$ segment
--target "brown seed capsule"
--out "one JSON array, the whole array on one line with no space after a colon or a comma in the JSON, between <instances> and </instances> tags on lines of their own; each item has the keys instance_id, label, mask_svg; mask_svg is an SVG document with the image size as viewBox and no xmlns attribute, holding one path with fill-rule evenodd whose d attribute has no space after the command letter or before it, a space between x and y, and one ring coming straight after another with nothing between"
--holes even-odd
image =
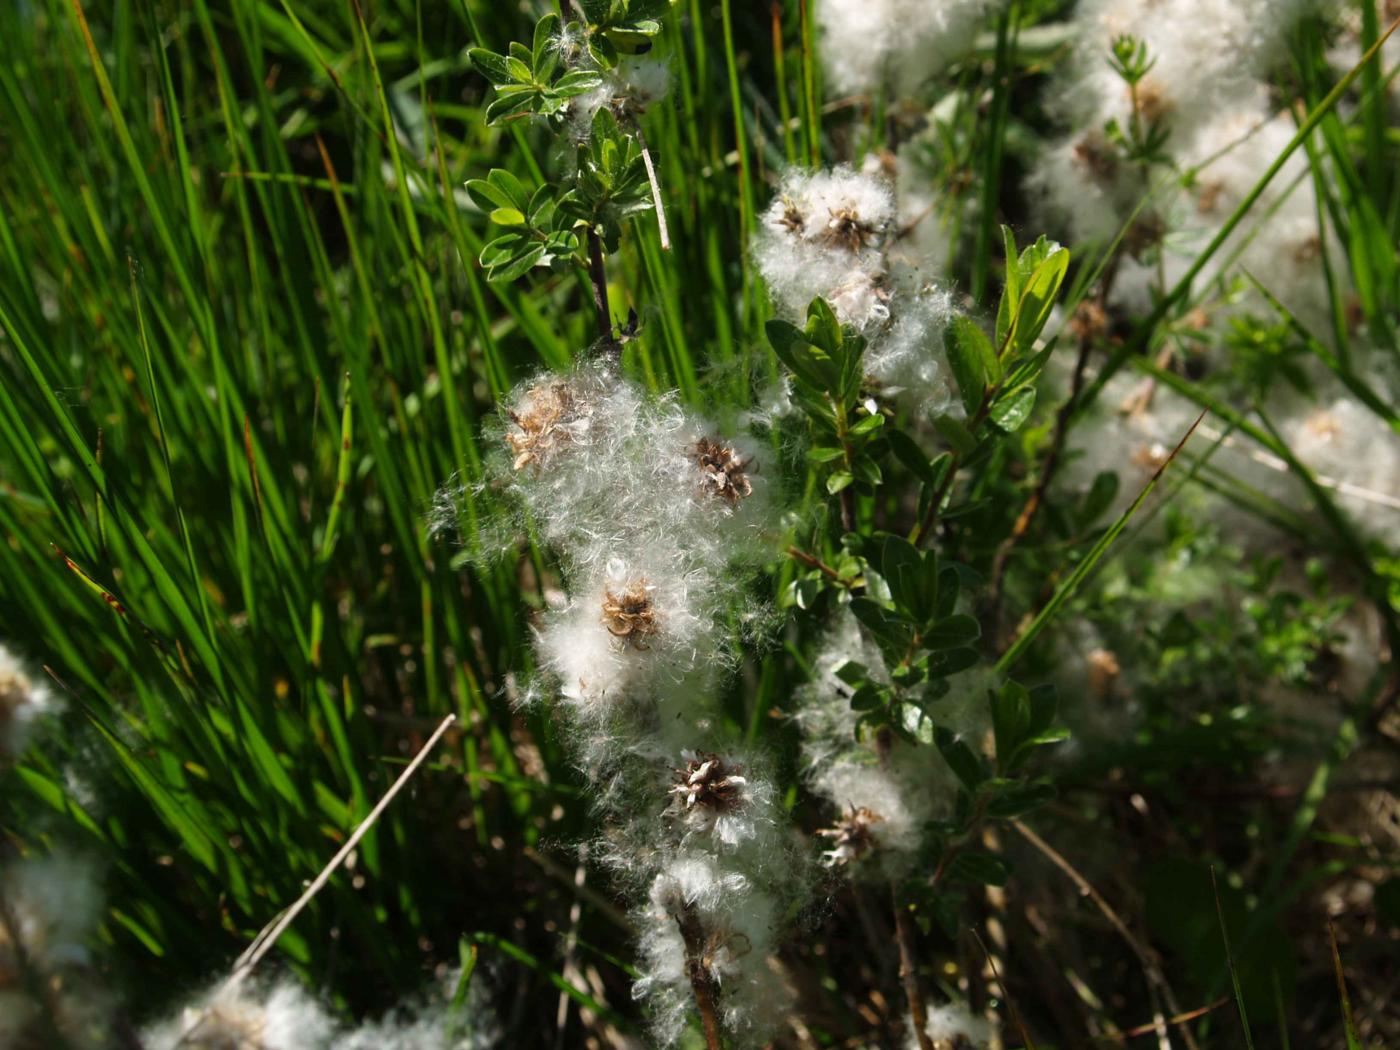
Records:
<instances>
[{"instance_id":1,"label":"brown seed capsule","mask_svg":"<svg viewBox=\"0 0 1400 1050\"><path fill-rule=\"evenodd\" d=\"M838 820L834 827L817 830L816 835L831 840L832 848L823 854L828 864L847 864L866 855L875 847L873 826L884 819L867 808L851 806L850 810Z\"/></svg>"},{"instance_id":2,"label":"brown seed capsule","mask_svg":"<svg viewBox=\"0 0 1400 1050\"><path fill-rule=\"evenodd\" d=\"M778 225L793 234L800 235L806 224L806 216L796 203L788 198L783 198L783 211L777 220Z\"/></svg>"},{"instance_id":3,"label":"brown seed capsule","mask_svg":"<svg viewBox=\"0 0 1400 1050\"><path fill-rule=\"evenodd\" d=\"M868 247L877 237L879 230L875 225L861 218L855 210L847 207L830 211L830 219L826 229L819 238L824 244L854 253Z\"/></svg>"},{"instance_id":4,"label":"brown seed capsule","mask_svg":"<svg viewBox=\"0 0 1400 1050\"><path fill-rule=\"evenodd\" d=\"M557 382L549 382L533 387L527 392L522 412L509 411L509 415L513 428L504 438L514 454L513 469L517 471L528 465L537 470L552 453L572 440L570 425L578 417L578 408L572 393L565 384Z\"/></svg>"},{"instance_id":5,"label":"brown seed capsule","mask_svg":"<svg viewBox=\"0 0 1400 1050\"><path fill-rule=\"evenodd\" d=\"M1304 429L1311 437L1325 442L1329 442L1339 436L1341 432L1340 424L1334 415L1324 409L1311 415L1304 421Z\"/></svg>"},{"instance_id":6,"label":"brown seed capsule","mask_svg":"<svg viewBox=\"0 0 1400 1050\"><path fill-rule=\"evenodd\" d=\"M1079 304L1067 323L1068 331L1081 343L1091 343L1096 341L1108 332L1109 318L1104 308L1095 301L1085 300Z\"/></svg>"},{"instance_id":7,"label":"brown seed capsule","mask_svg":"<svg viewBox=\"0 0 1400 1050\"><path fill-rule=\"evenodd\" d=\"M1087 656L1088 679L1090 691L1100 699L1109 698L1121 674L1121 665L1113 652L1104 648L1095 648Z\"/></svg>"},{"instance_id":8,"label":"brown seed capsule","mask_svg":"<svg viewBox=\"0 0 1400 1050\"><path fill-rule=\"evenodd\" d=\"M1174 109L1174 103L1152 79L1148 78L1138 84L1133 98L1138 115L1150 124L1159 122Z\"/></svg>"},{"instance_id":9,"label":"brown seed capsule","mask_svg":"<svg viewBox=\"0 0 1400 1050\"><path fill-rule=\"evenodd\" d=\"M727 764L718 754L699 752L686 761L685 767L674 770L676 779L669 793L680 800L682 810L700 808L720 812L732 810L743 802L746 783L738 768Z\"/></svg>"},{"instance_id":10,"label":"brown seed capsule","mask_svg":"<svg viewBox=\"0 0 1400 1050\"><path fill-rule=\"evenodd\" d=\"M1199 214L1206 215L1214 213L1226 188L1225 183L1220 180L1212 180L1200 184L1197 189L1196 198L1197 210Z\"/></svg>"},{"instance_id":11,"label":"brown seed capsule","mask_svg":"<svg viewBox=\"0 0 1400 1050\"><path fill-rule=\"evenodd\" d=\"M619 592L609 588L605 590L602 606L602 622L611 635L641 651L648 648L644 641L659 632L659 624L650 594L650 588L645 580L637 580L628 585L626 589Z\"/></svg>"},{"instance_id":12,"label":"brown seed capsule","mask_svg":"<svg viewBox=\"0 0 1400 1050\"><path fill-rule=\"evenodd\" d=\"M733 448L708 437L699 439L692 452L701 472L701 488L706 494L718 496L734 504L752 494L752 485L745 470L748 461Z\"/></svg>"},{"instance_id":13,"label":"brown seed capsule","mask_svg":"<svg viewBox=\"0 0 1400 1050\"><path fill-rule=\"evenodd\" d=\"M1079 139L1073 147L1074 157L1077 164L1086 170L1092 180L1101 185L1111 182L1118 172L1119 158L1114 146L1100 132L1092 131Z\"/></svg>"}]
</instances>

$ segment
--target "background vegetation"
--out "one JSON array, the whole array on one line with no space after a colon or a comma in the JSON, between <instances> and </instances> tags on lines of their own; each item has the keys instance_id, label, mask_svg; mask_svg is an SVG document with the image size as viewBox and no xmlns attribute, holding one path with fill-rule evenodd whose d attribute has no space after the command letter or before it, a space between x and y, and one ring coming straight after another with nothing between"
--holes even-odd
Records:
<instances>
[{"instance_id":1,"label":"background vegetation","mask_svg":"<svg viewBox=\"0 0 1400 1050\"><path fill-rule=\"evenodd\" d=\"M96 958L133 1022L161 1013L218 974L318 871L447 712L459 718L436 754L278 945L277 959L351 1015L376 1014L466 959L492 1006L504 1046L610 1045L643 1028L629 989L630 934L606 878L578 855L595 830L585 788L546 710L512 707L532 671L530 625L556 570L527 540L493 568L467 555L499 513L491 492L466 485L461 503L435 500L445 483L482 477L483 425L510 387L542 366L563 370L594 341L591 290L582 270L489 284L476 261L491 229L462 186L503 166L533 187L570 162L543 126L482 120L491 92L465 51L529 38L532 4L408 0L19 0L0 14L0 637L46 670L67 711L23 761L0 771L0 848L8 857L66 847L99 865L108 902ZM1181 472L1281 524L1272 559L1242 552L1230 524L1191 512L1184 484L1123 535L1062 621L1097 624L1120 665L1138 669L1130 720L1094 722L1052 762L1060 797L1023 832L1002 832L1013 875L968 903L1006 983L988 977L977 940L924 933L925 975L979 1004L1010 1001L1039 1045L1133 1044L1169 982L1199 1046L1243 1045L1224 947L1227 932L1253 1037L1262 1044L1347 1045L1327 922L1332 922L1357 1030L1376 1047L1398 1039L1395 642L1400 554L1363 536L1322 487L1304 515L1255 497L1199 455ZM656 45L674 63L675 91L644 118L670 220L671 251L643 216L609 261L615 319L639 315L621 358L630 376L695 405L745 403L780 371L765 335L769 296L743 248L784 166L863 157L922 114L872 97L824 100L806 5L681 1ZM1045 116L1042 90L1065 44L1053 31L1065 5L1027 0L1013 7L1022 45L991 20L973 55L927 89L946 116L929 168L953 215L949 280L984 314L1000 294L1000 222L1037 235L1023 183ZM1387 110L1381 70L1367 75L1308 141L1309 157L1334 188L1326 211L1359 305L1384 354L1395 352L1400 142ZM883 1045L901 1011L897 980L871 948L890 936L857 892L833 885L784 954L806 1010L792 1045ZM821 629L817 617L788 608L788 624L728 684L727 717L779 757L794 818L809 829L823 820L797 783L790 712ZM1103 535L1111 493L1053 499L1007 566L993 656ZM980 478L956 555L988 574L1036 483L1059 401L1047 396L1042 420L1002 446ZM1234 360L1245 377L1331 352L1278 315L1240 323ZM1212 422L1291 460L1268 420L1181 370L1158 376L1213 411ZM1314 23L1298 32L1284 89L1306 113L1338 80ZM1379 611L1378 668L1359 683L1344 676L1335 624L1360 604ZM1062 641L1049 631L1024 655L1023 677L1059 680L1067 720L1094 690L1067 675ZM1125 358L1189 313L1190 300L1146 318L1114 317L1102 356ZM800 567L776 556L760 596L778 602ZM1300 690L1312 719L1265 701L1270 681ZM1358 379L1395 436L1394 390ZM1105 256L1076 249L1077 296ZM1225 601L1200 604L1191 580Z\"/></svg>"}]
</instances>

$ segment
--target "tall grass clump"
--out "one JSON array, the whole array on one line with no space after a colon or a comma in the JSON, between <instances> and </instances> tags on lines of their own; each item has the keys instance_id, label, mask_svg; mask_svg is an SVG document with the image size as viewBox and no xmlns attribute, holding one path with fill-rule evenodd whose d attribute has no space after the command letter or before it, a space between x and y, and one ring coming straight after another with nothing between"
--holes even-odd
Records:
<instances>
[{"instance_id":1,"label":"tall grass clump","mask_svg":"<svg viewBox=\"0 0 1400 1050\"><path fill-rule=\"evenodd\" d=\"M785 0L781 2L378 0L21 0L0 17L0 617L0 1050L40 1048L885 1047L1388 1045L1400 1036L1390 998L1400 926L1400 674L1399 182L1393 5L1367 0Z\"/></svg>"}]
</instances>

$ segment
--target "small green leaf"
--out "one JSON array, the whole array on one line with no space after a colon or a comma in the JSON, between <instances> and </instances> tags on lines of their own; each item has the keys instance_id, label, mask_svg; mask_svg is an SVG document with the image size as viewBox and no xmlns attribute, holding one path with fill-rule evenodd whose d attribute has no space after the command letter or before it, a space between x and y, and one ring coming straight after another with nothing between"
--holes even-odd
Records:
<instances>
[{"instance_id":1,"label":"small green leaf","mask_svg":"<svg viewBox=\"0 0 1400 1050\"><path fill-rule=\"evenodd\" d=\"M977 444L976 439L973 435L961 421L952 416L943 415L935 418L934 425L940 434L957 453L965 457L971 455Z\"/></svg>"},{"instance_id":2,"label":"small green leaf","mask_svg":"<svg viewBox=\"0 0 1400 1050\"><path fill-rule=\"evenodd\" d=\"M1002 297L999 304L995 329L996 344L999 349L1008 345L1008 335L1015 317L1015 305L1020 301L1020 288L1019 257L1014 235L1010 228L1003 224L1002 228L1006 267L1005 281Z\"/></svg>"},{"instance_id":3,"label":"small green leaf","mask_svg":"<svg viewBox=\"0 0 1400 1050\"><path fill-rule=\"evenodd\" d=\"M873 683L865 682L858 687L851 696L849 704L852 710L859 711L870 711L875 710L883 706L885 697L883 691Z\"/></svg>"},{"instance_id":4,"label":"small green leaf","mask_svg":"<svg viewBox=\"0 0 1400 1050\"><path fill-rule=\"evenodd\" d=\"M829 463L840 459L845 455L843 448L832 446L818 446L808 449L806 455L808 460L817 464Z\"/></svg>"},{"instance_id":5,"label":"small green leaf","mask_svg":"<svg viewBox=\"0 0 1400 1050\"><path fill-rule=\"evenodd\" d=\"M932 607L935 595L924 593L923 561L919 553L909 541L899 536L889 535L884 538L880 554L880 573L890 587L891 596L897 607L904 609L914 620L923 620L926 609Z\"/></svg>"},{"instance_id":6,"label":"small green leaf","mask_svg":"<svg viewBox=\"0 0 1400 1050\"><path fill-rule=\"evenodd\" d=\"M511 80L505 56L496 53L483 48L473 48L468 51L468 57L472 64L478 71L495 85L505 84Z\"/></svg>"},{"instance_id":7,"label":"small green leaf","mask_svg":"<svg viewBox=\"0 0 1400 1050\"><path fill-rule=\"evenodd\" d=\"M1042 779L1028 782L1018 783L998 791L986 805L986 812L989 817L1009 820L1021 817L1053 800L1057 795L1056 788L1049 782Z\"/></svg>"},{"instance_id":8,"label":"small green leaf","mask_svg":"<svg viewBox=\"0 0 1400 1050\"><path fill-rule=\"evenodd\" d=\"M1010 771L1012 757L1030 732L1031 712L1029 693L1024 687L1013 681L1007 681L998 692L991 693L990 705L996 753L999 764L1003 770Z\"/></svg>"},{"instance_id":9,"label":"small green leaf","mask_svg":"<svg viewBox=\"0 0 1400 1050\"><path fill-rule=\"evenodd\" d=\"M500 195L502 206L512 207L523 213L529 209L530 199L529 195L518 178L506 169L496 168L488 172L487 181Z\"/></svg>"},{"instance_id":10,"label":"small green leaf","mask_svg":"<svg viewBox=\"0 0 1400 1050\"><path fill-rule=\"evenodd\" d=\"M930 654L924 662L926 673L931 678L944 678L952 676L976 666L981 660L981 655L976 649L968 647L958 647L944 650Z\"/></svg>"},{"instance_id":11,"label":"small green leaf","mask_svg":"<svg viewBox=\"0 0 1400 1050\"><path fill-rule=\"evenodd\" d=\"M850 610L871 633L885 654L893 657L892 663L900 662L908 648L912 637L912 628L910 624L876 601L865 597L857 597L850 602Z\"/></svg>"},{"instance_id":12,"label":"small green leaf","mask_svg":"<svg viewBox=\"0 0 1400 1050\"><path fill-rule=\"evenodd\" d=\"M885 422L884 414L877 413L864 417L850 428L850 434L859 437L867 435L883 426Z\"/></svg>"},{"instance_id":13,"label":"small green leaf","mask_svg":"<svg viewBox=\"0 0 1400 1050\"><path fill-rule=\"evenodd\" d=\"M980 623L973 617L966 614L955 614L936 621L922 634L923 646L933 651L962 647L978 640L981 635Z\"/></svg>"},{"instance_id":14,"label":"small green leaf","mask_svg":"<svg viewBox=\"0 0 1400 1050\"><path fill-rule=\"evenodd\" d=\"M884 436L889 443L891 451L900 462L924 484L936 484L930 459L912 438L903 431L886 426Z\"/></svg>"},{"instance_id":15,"label":"small green leaf","mask_svg":"<svg viewBox=\"0 0 1400 1050\"><path fill-rule=\"evenodd\" d=\"M544 246L540 244L533 244L522 253L506 263L493 266L488 273L488 281L507 281L516 279L535 266L542 258L544 254Z\"/></svg>"},{"instance_id":16,"label":"small green leaf","mask_svg":"<svg viewBox=\"0 0 1400 1050\"><path fill-rule=\"evenodd\" d=\"M552 46L554 39L557 35L560 19L558 13L550 12L541 17L537 22L534 29L531 62L537 79L546 81L552 69L546 68L546 63L550 60L550 56L557 56L557 49Z\"/></svg>"},{"instance_id":17,"label":"small green leaf","mask_svg":"<svg viewBox=\"0 0 1400 1050\"><path fill-rule=\"evenodd\" d=\"M1012 433L1024 425L1030 415L1036 400L1036 387L1026 384L999 397L989 412L989 418L998 428L1007 433Z\"/></svg>"},{"instance_id":18,"label":"small green leaf","mask_svg":"<svg viewBox=\"0 0 1400 1050\"><path fill-rule=\"evenodd\" d=\"M975 415L982 402L985 392L986 374L985 361L988 356L995 356L985 335L975 321L965 315L957 315L945 332L945 348L951 370L957 383L961 400L969 418Z\"/></svg>"},{"instance_id":19,"label":"small green leaf","mask_svg":"<svg viewBox=\"0 0 1400 1050\"><path fill-rule=\"evenodd\" d=\"M978 851L964 851L956 855L951 863L949 873L952 877L969 882L1001 886L1007 881L1009 871L1006 861L994 854Z\"/></svg>"},{"instance_id":20,"label":"small green leaf","mask_svg":"<svg viewBox=\"0 0 1400 1050\"><path fill-rule=\"evenodd\" d=\"M501 88L498 97L487 106L484 115L487 125L494 124L510 116L529 110L540 99L537 92L528 90L507 94L505 88Z\"/></svg>"},{"instance_id":21,"label":"small green leaf","mask_svg":"<svg viewBox=\"0 0 1400 1050\"><path fill-rule=\"evenodd\" d=\"M828 477L826 487L829 494L835 495L851 485L855 479L851 473L843 470L835 472Z\"/></svg>"},{"instance_id":22,"label":"small green leaf","mask_svg":"<svg viewBox=\"0 0 1400 1050\"><path fill-rule=\"evenodd\" d=\"M1059 245L1042 237L1022 254L1021 267L1023 275L1029 265L1030 273L1021 292L1016 311L1014 342L1018 353L1028 350L1032 347L1048 319L1068 268L1070 253Z\"/></svg>"},{"instance_id":23,"label":"small green leaf","mask_svg":"<svg viewBox=\"0 0 1400 1050\"><path fill-rule=\"evenodd\" d=\"M940 752L950 768L962 783L971 791L975 791L987 777L982 760L965 743L945 728L939 727L935 732L935 742Z\"/></svg>"},{"instance_id":24,"label":"small green leaf","mask_svg":"<svg viewBox=\"0 0 1400 1050\"><path fill-rule=\"evenodd\" d=\"M491 222L497 225L509 227L525 226L525 217L519 210L509 207L501 207L493 210L490 215Z\"/></svg>"},{"instance_id":25,"label":"small green leaf","mask_svg":"<svg viewBox=\"0 0 1400 1050\"><path fill-rule=\"evenodd\" d=\"M808 307L805 334L806 341L831 355L835 355L842 345L843 335L840 323L828 303L819 297L812 300Z\"/></svg>"},{"instance_id":26,"label":"small green leaf","mask_svg":"<svg viewBox=\"0 0 1400 1050\"><path fill-rule=\"evenodd\" d=\"M820 390L825 389L825 378L804 333L788 322L777 319L766 322L765 329L769 342L780 361L799 379Z\"/></svg>"},{"instance_id":27,"label":"small green leaf","mask_svg":"<svg viewBox=\"0 0 1400 1050\"><path fill-rule=\"evenodd\" d=\"M565 74L552 86L552 92L557 96L563 98L571 98L595 89L602 84L603 78L598 72L590 70L576 70Z\"/></svg>"},{"instance_id":28,"label":"small green leaf","mask_svg":"<svg viewBox=\"0 0 1400 1050\"><path fill-rule=\"evenodd\" d=\"M849 685L856 686L870 678L869 670L865 665L855 661L845 661L835 669L834 674L841 681Z\"/></svg>"}]
</instances>

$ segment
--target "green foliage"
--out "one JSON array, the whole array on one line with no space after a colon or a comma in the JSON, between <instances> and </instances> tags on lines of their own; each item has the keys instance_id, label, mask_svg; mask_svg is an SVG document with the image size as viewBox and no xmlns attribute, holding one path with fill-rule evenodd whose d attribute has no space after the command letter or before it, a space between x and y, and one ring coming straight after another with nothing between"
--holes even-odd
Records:
<instances>
[{"instance_id":1,"label":"green foliage","mask_svg":"<svg viewBox=\"0 0 1400 1050\"><path fill-rule=\"evenodd\" d=\"M561 53L570 39L578 37L581 31L577 23L570 23L561 29L559 15L550 14L540 18L535 27L532 48L513 41L506 56L481 48L472 48L469 56L475 68L495 86L498 96L485 110L487 124L496 124L515 116L530 115L549 117L561 116L569 100L601 87L604 75L596 69L570 69L561 63Z\"/></svg>"},{"instance_id":2,"label":"green foliage","mask_svg":"<svg viewBox=\"0 0 1400 1050\"><path fill-rule=\"evenodd\" d=\"M480 261L491 281L512 280L536 265L557 269L566 268L579 248L578 238L573 232L571 218L560 215L558 203L550 187L542 186L531 195L513 174L503 169L493 169L484 180L471 180L465 186L474 203L489 214L491 222L510 231L488 242L481 251Z\"/></svg>"},{"instance_id":3,"label":"green foliage","mask_svg":"<svg viewBox=\"0 0 1400 1050\"><path fill-rule=\"evenodd\" d=\"M968 924L1003 885L1011 945L998 964L1036 1033L1057 1031L1063 1002L1098 1031L1123 1031L1153 1015L1139 959L1007 823L1030 816L1159 953L1184 1008L1230 995L1224 931L1257 1041L1340 1007L1315 903L1318 889L1376 884L1373 908L1338 919L1350 987L1384 973L1400 910L1394 850L1327 821L1369 790L1346 756L1389 754L1400 557L1351 520L1354 503L1303 468L1260 410L1281 382L1308 396L1323 375L1399 431L1391 390L1400 280L1395 140L1380 66L1339 75L1318 24L1298 34L1279 98L1300 112L1294 155L1317 190L1330 323L1311 331L1255 281L1206 282L1258 205L1254 194L1143 317L1121 310L1087 346L1084 386L1066 392L1077 348L1050 316L1089 303L1126 248L1017 242L999 222L1028 220L1020 176L1051 122L1032 91L1067 49L1040 24L1065 5L1024 1L987 27L986 46L929 88L918 142L894 98L822 109L812 5L673 5L662 0L583 0L569 22L496 3L34 2L0 11L0 493L0 640L19 649L67 708L20 762L0 768L3 859L67 846L99 863L108 903L94 957L140 1019L224 968L315 875L442 716L459 717L441 749L277 946L279 959L350 1015L378 1011L459 964L458 1015L484 980L516 989L505 1038L525 1047L585 1038L577 1008L631 1032L631 936L612 905L617 887L595 866L580 892L565 844L597 839L578 769L546 712L513 703L533 672L529 618L559 586L559 567L508 524L482 475L505 392L543 367L562 371L594 341L588 241L607 251L603 288L642 317L617 348L627 375L729 418L786 372L800 419L774 422L763 477L794 502L792 557L753 585L755 604L777 599L787 619L771 648L748 647L726 698L725 719L768 756L798 826L822 821L800 781L790 716L830 611L848 608L892 672L839 668L864 738L914 746L956 780L956 805L897 894L920 922L923 978L953 973ZM866 383L867 341L815 300L802 327L777 320L742 248L774 173L788 164L858 162L867 147L918 155L929 187L973 212L941 204L952 284L973 298L942 344L959 405L929 428ZM1097 394L1122 366L1206 408L1231 445L1276 457L1308 497L1296 507L1247 487L1196 441L1134 510L1127 469L1037 488L1092 422ZM843 891L784 958L820 1011L817 1042L856 1042L870 1034L855 1004L899 992L842 922L868 903ZM1105 129L1112 160L1188 183L1199 174L1164 169L1169 115L1152 112L1153 54L1129 37L1106 56L1132 99L1130 119ZM639 117L609 103L578 123L570 108L648 47L673 65L673 102ZM950 695L977 688L993 739L960 738L940 722ZM1236 534L1262 514L1281 524L1275 557L1243 555ZM1116 671L1097 684L1068 655L1087 629ZM1190 1023L1201 1047L1237 1045L1233 1018L1219 1011ZM1246 290L1269 306L1202 330L1192 311L1228 307ZM671 251L657 237L644 142L673 222ZM1337 668L1367 645L1381 661L1361 685ZM1077 959L1081 992L1040 996ZM1198 510L1206 486L1227 499L1229 515ZM1363 48L1380 40L1373 5L1364 5ZM1374 1021L1374 984L1349 1027ZM564 1034L552 1031L561 993L572 1005ZM1362 611L1379 618L1375 636L1353 630ZM1050 932L1029 935L1023 903ZM1080 747L1053 748L1073 723ZM1220 364L1203 380L1196 350Z\"/></svg>"},{"instance_id":4,"label":"green foliage","mask_svg":"<svg viewBox=\"0 0 1400 1050\"><path fill-rule=\"evenodd\" d=\"M849 688L858 731L932 744L962 785L961 818L947 831L954 839L971 837L985 817L1015 817L1033 810L1055 794L1046 782L1018 777L1035 747L1065 739L1064 729L1054 727L1055 703L1051 687L1026 688L1009 680L986 697L995 731L995 769L989 768L971 746L940 725L939 699L949 693L952 679L980 665L981 622L958 608L964 579L979 579L969 567L945 561L934 547L924 551L904 536L854 528L848 497L875 495L897 463L921 490L919 505L925 515L937 509L959 463L1026 422L1035 398L1033 382L1049 355L1034 348L1066 272L1068 252L1042 239L1019 255L1007 230L1007 280L998 314L997 347L969 317L956 316L947 333L948 360L957 379L970 426L950 416L939 420L939 433L953 448L930 460L914 436L899 429L862 389L864 339L842 326L822 299L811 302L803 330L781 319L767 322L768 339L778 358L791 372L793 404L802 410L812 437L807 459L826 473L826 493L842 498L843 556L836 570L809 572L789 586L789 601L800 608L813 608L825 591L834 591L882 653L888 681L856 661L846 661L835 673ZM951 871L968 883L996 881L986 874L1002 862L989 856L979 866L965 853Z\"/></svg>"}]
</instances>

